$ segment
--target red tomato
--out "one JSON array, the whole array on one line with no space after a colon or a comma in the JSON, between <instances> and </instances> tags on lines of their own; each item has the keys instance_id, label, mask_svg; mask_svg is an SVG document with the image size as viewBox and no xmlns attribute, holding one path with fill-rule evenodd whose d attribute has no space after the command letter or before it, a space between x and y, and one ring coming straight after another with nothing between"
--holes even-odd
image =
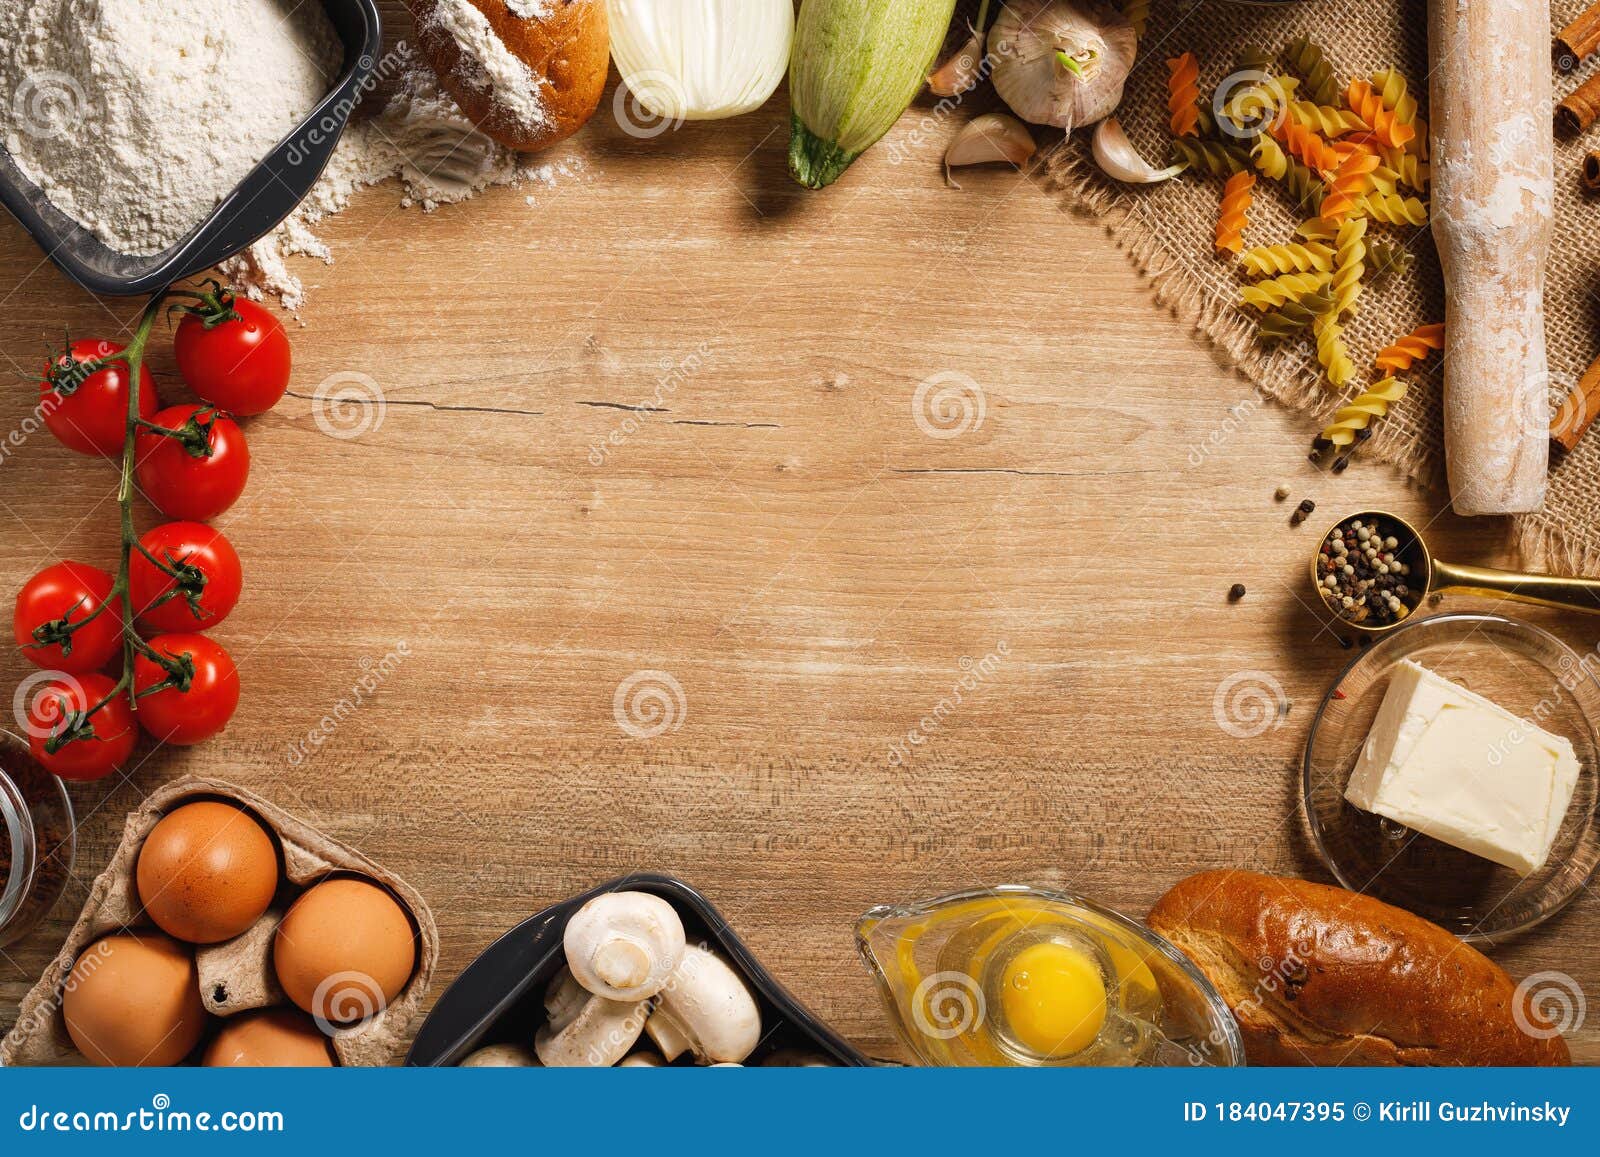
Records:
<instances>
[{"instance_id":1,"label":"red tomato","mask_svg":"<svg viewBox=\"0 0 1600 1157\"><path fill-rule=\"evenodd\" d=\"M291 351L287 336L276 316L261 306L218 288L203 299L203 304L191 308L180 323L175 336L175 354L180 373L197 397L238 415L254 415L267 411L280 400L290 383Z\"/></svg>"},{"instance_id":2,"label":"red tomato","mask_svg":"<svg viewBox=\"0 0 1600 1157\"><path fill-rule=\"evenodd\" d=\"M26 727L31 754L42 766L65 780L93 780L102 778L127 761L133 751L139 732L125 690L106 700L116 687L112 679L99 673L78 676L62 675L36 688L28 706ZM64 740L54 751L48 749L70 731L77 737ZM85 719L81 714L103 703Z\"/></svg>"},{"instance_id":3,"label":"red tomato","mask_svg":"<svg viewBox=\"0 0 1600 1157\"><path fill-rule=\"evenodd\" d=\"M184 431L181 437L142 429L136 441L136 478L140 489L157 508L172 518L204 522L227 510L244 490L249 468L249 453L242 431L232 419L211 407L176 405L158 412L150 421L164 429Z\"/></svg>"},{"instance_id":4,"label":"red tomato","mask_svg":"<svg viewBox=\"0 0 1600 1157\"><path fill-rule=\"evenodd\" d=\"M152 631L195 631L207 629L222 621L236 605L242 589L241 560L222 532L199 522L164 523L145 534L130 557L130 593L141 626ZM145 552L180 574L175 578L150 561Z\"/></svg>"},{"instance_id":5,"label":"red tomato","mask_svg":"<svg viewBox=\"0 0 1600 1157\"><path fill-rule=\"evenodd\" d=\"M49 567L32 577L19 592L14 613L14 638L29 660L42 668L69 673L85 673L101 669L120 651L122 636L120 609L114 606L93 614L109 598L113 584L112 575L98 568L69 560ZM84 624L68 631L75 622Z\"/></svg>"},{"instance_id":6,"label":"red tomato","mask_svg":"<svg viewBox=\"0 0 1600 1157\"><path fill-rule=\"evenodd\" d=\"M83 370L93 363L123 352L123 346L102 340L77 340L47 363L40 386L41 413L48 429L66 447L81 454L117 457L122 453L129 408L127 364L119 362L85 375ZM159 408L154 382L147 368L140 366L139 415L147 419Z\"/></svg>"},{"instance_id":7,"label":"red tomato","mask_svg":"<svg viewBox=\"0 0 1600 1157\"><path fill-rule=\"evenodd\" d=\"M149 690L170 678L167 669L140 652L134 660L134 685L139 694L138 718L145 730L158 739L178 745L198 744L224 729L238 705L240 691L236 667L225 649L208 637L197 634L166 634L150 639L149 646L158 653L185 662L185 683L153 691Z\"/></svg>"}]
</instances>

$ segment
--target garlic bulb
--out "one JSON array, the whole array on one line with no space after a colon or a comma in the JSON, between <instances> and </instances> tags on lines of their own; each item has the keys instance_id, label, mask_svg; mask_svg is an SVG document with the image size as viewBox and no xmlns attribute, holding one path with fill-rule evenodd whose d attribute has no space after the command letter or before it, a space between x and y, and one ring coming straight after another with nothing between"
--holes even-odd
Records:
<instances>
[{"instance_id":1,"label":"garlic bulb","mask_svg":"<svg viewBox=\"0 0 1600 1157\"><path fill-rule=\"evenodd\" d=\"M1121 13L1103 0L1008 0L990 29L989 44L995 89L1015 113L1025 121L1071 129L1100 121L1116 109L1136 53L1137 40L1133 30Z\"/></svg>"},{"instance_id":2,"label":"garlic bulb","mask_svg":"<svg viewBox=\"0 0 1600 1157\"><path fill-rule=\"evenodd\" d=\"M1092 154L1099 167L1110 177L1126 183L1158 183L1176 176L1186 168L1186 164L1176 164L1159 170L1150 165L1131 143L1115 115L1103 119L1096 128L1092 140Z\"/></svg>"},{"instance_id":3,"label":"garlic bulb","mask_svg":"<svg viewBox=\"0 0 1600 1157\"><path fill-rule=\"evenodd\" d=\"M607 0L612 56L624 83L646 110L665 121L712 120L735 116L760 108L781 83L788 66L794 31L793 0Z\"/></svg>"}]
</instances>

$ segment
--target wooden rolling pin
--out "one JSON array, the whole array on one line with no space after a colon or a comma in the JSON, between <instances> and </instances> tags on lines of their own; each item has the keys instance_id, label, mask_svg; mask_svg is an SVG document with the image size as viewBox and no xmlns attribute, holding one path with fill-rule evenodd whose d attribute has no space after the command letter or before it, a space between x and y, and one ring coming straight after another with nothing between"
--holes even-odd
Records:
<instances>
[{"instance_id":1,"label":"wooden rolling pin","mask_svg":"<svg viewBox=\"0 0 1600 1157\"><path fill-rule=\"evenodd\" d=\"M1544 285L1553 209L1552 71L1550 57L1550 14L1547 0L1430 0L1430 110L1433 170L1432 225L1445 275L1448 345L1445 366L1444 424L1450 489L1455 511L1466 516L1534 511L1543 501L1548 465L1548 373L1544 329Z\"/></svg>"}]
</instances>

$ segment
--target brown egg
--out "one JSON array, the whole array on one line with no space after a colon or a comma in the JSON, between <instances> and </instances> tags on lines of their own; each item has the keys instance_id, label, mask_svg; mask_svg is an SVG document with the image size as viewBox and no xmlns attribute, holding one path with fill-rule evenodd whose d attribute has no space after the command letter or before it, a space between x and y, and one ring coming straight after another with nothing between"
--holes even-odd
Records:
<instances>
[{"instance_id":1,"label":"brown egg","mask_svg":"<svg viewBox=\"0 0 1600 1157\"><path fill-rule=\"evenodd\" d=\"M207 944L228 940L244 932L266 911L278 886L279 874L275 842L252 814L229 804L205 801L184 805L163 818L147 836L139 856L136 872L137 889L147 914L163 931L189 942Z\"/></svg>"},{"instance_id":2,"label":"brown egg","mask_svg":"<svg viewBox=\"0 0 1600 1157\"><path fill-rule=\"evenodd\" d=\"M242 1014L228 1020L204 1053L203 1065L210 1067L332 1067L335 1063L330 1043L312 1019L297 1009L278 1007Z\"/></svg>"},{"instance_id":3,"label":"brown egg","mask_svg":"<svg viewBox=\"0 0 1600 1157\"><path fill-rule=\"evenodd\" d=\"M401 992L413 971L415 960L414 932L406 912L386 890L364 879L338 877L317 884L298 898L279 925L274 944L275 971L286 993L296 1006L331 1024L347 1024L367 1019L381 1011Z\"/></svg>"},{"instance_id":4,"label":"brown egg","mask_svg":"<svg viewBox=\"0 0 1600 1157\"><path fill-rule=\"evenodd\" d=\"M64 987L63 1011L69 1036L82 1054L93 1064L108 1066L170 1066L180 1061L196 1046L205 1028L206 1016L199 991L197 969L189 947L157 932L110 934L89 947L79 957Z\"/></svg>"}]
</instances>

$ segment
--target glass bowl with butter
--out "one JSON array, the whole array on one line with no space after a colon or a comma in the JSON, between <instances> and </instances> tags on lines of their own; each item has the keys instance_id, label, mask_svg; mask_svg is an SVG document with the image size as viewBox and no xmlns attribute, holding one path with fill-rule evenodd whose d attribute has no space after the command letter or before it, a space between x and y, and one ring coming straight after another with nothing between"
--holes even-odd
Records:
<instances>
[{"instance_id":1,"label":"glass bowl with butter","mask_svg":"<svg viewBox=\"0 0 1600 1157\"><path fill-rule=\"evenodd\" d=\"M1320 704L1307 744L1303 772L1303 804L1318 853L1342 885L1420 914L1468 940L1492 940L1530 928L1559 910L1585 887L1600 862L1596 720L1600 720L1600 653L1578 654L1544 630L1496 614L1445 614L1411 621L1378 640L1345 669Z\"/></svg>"}]
</instances>

